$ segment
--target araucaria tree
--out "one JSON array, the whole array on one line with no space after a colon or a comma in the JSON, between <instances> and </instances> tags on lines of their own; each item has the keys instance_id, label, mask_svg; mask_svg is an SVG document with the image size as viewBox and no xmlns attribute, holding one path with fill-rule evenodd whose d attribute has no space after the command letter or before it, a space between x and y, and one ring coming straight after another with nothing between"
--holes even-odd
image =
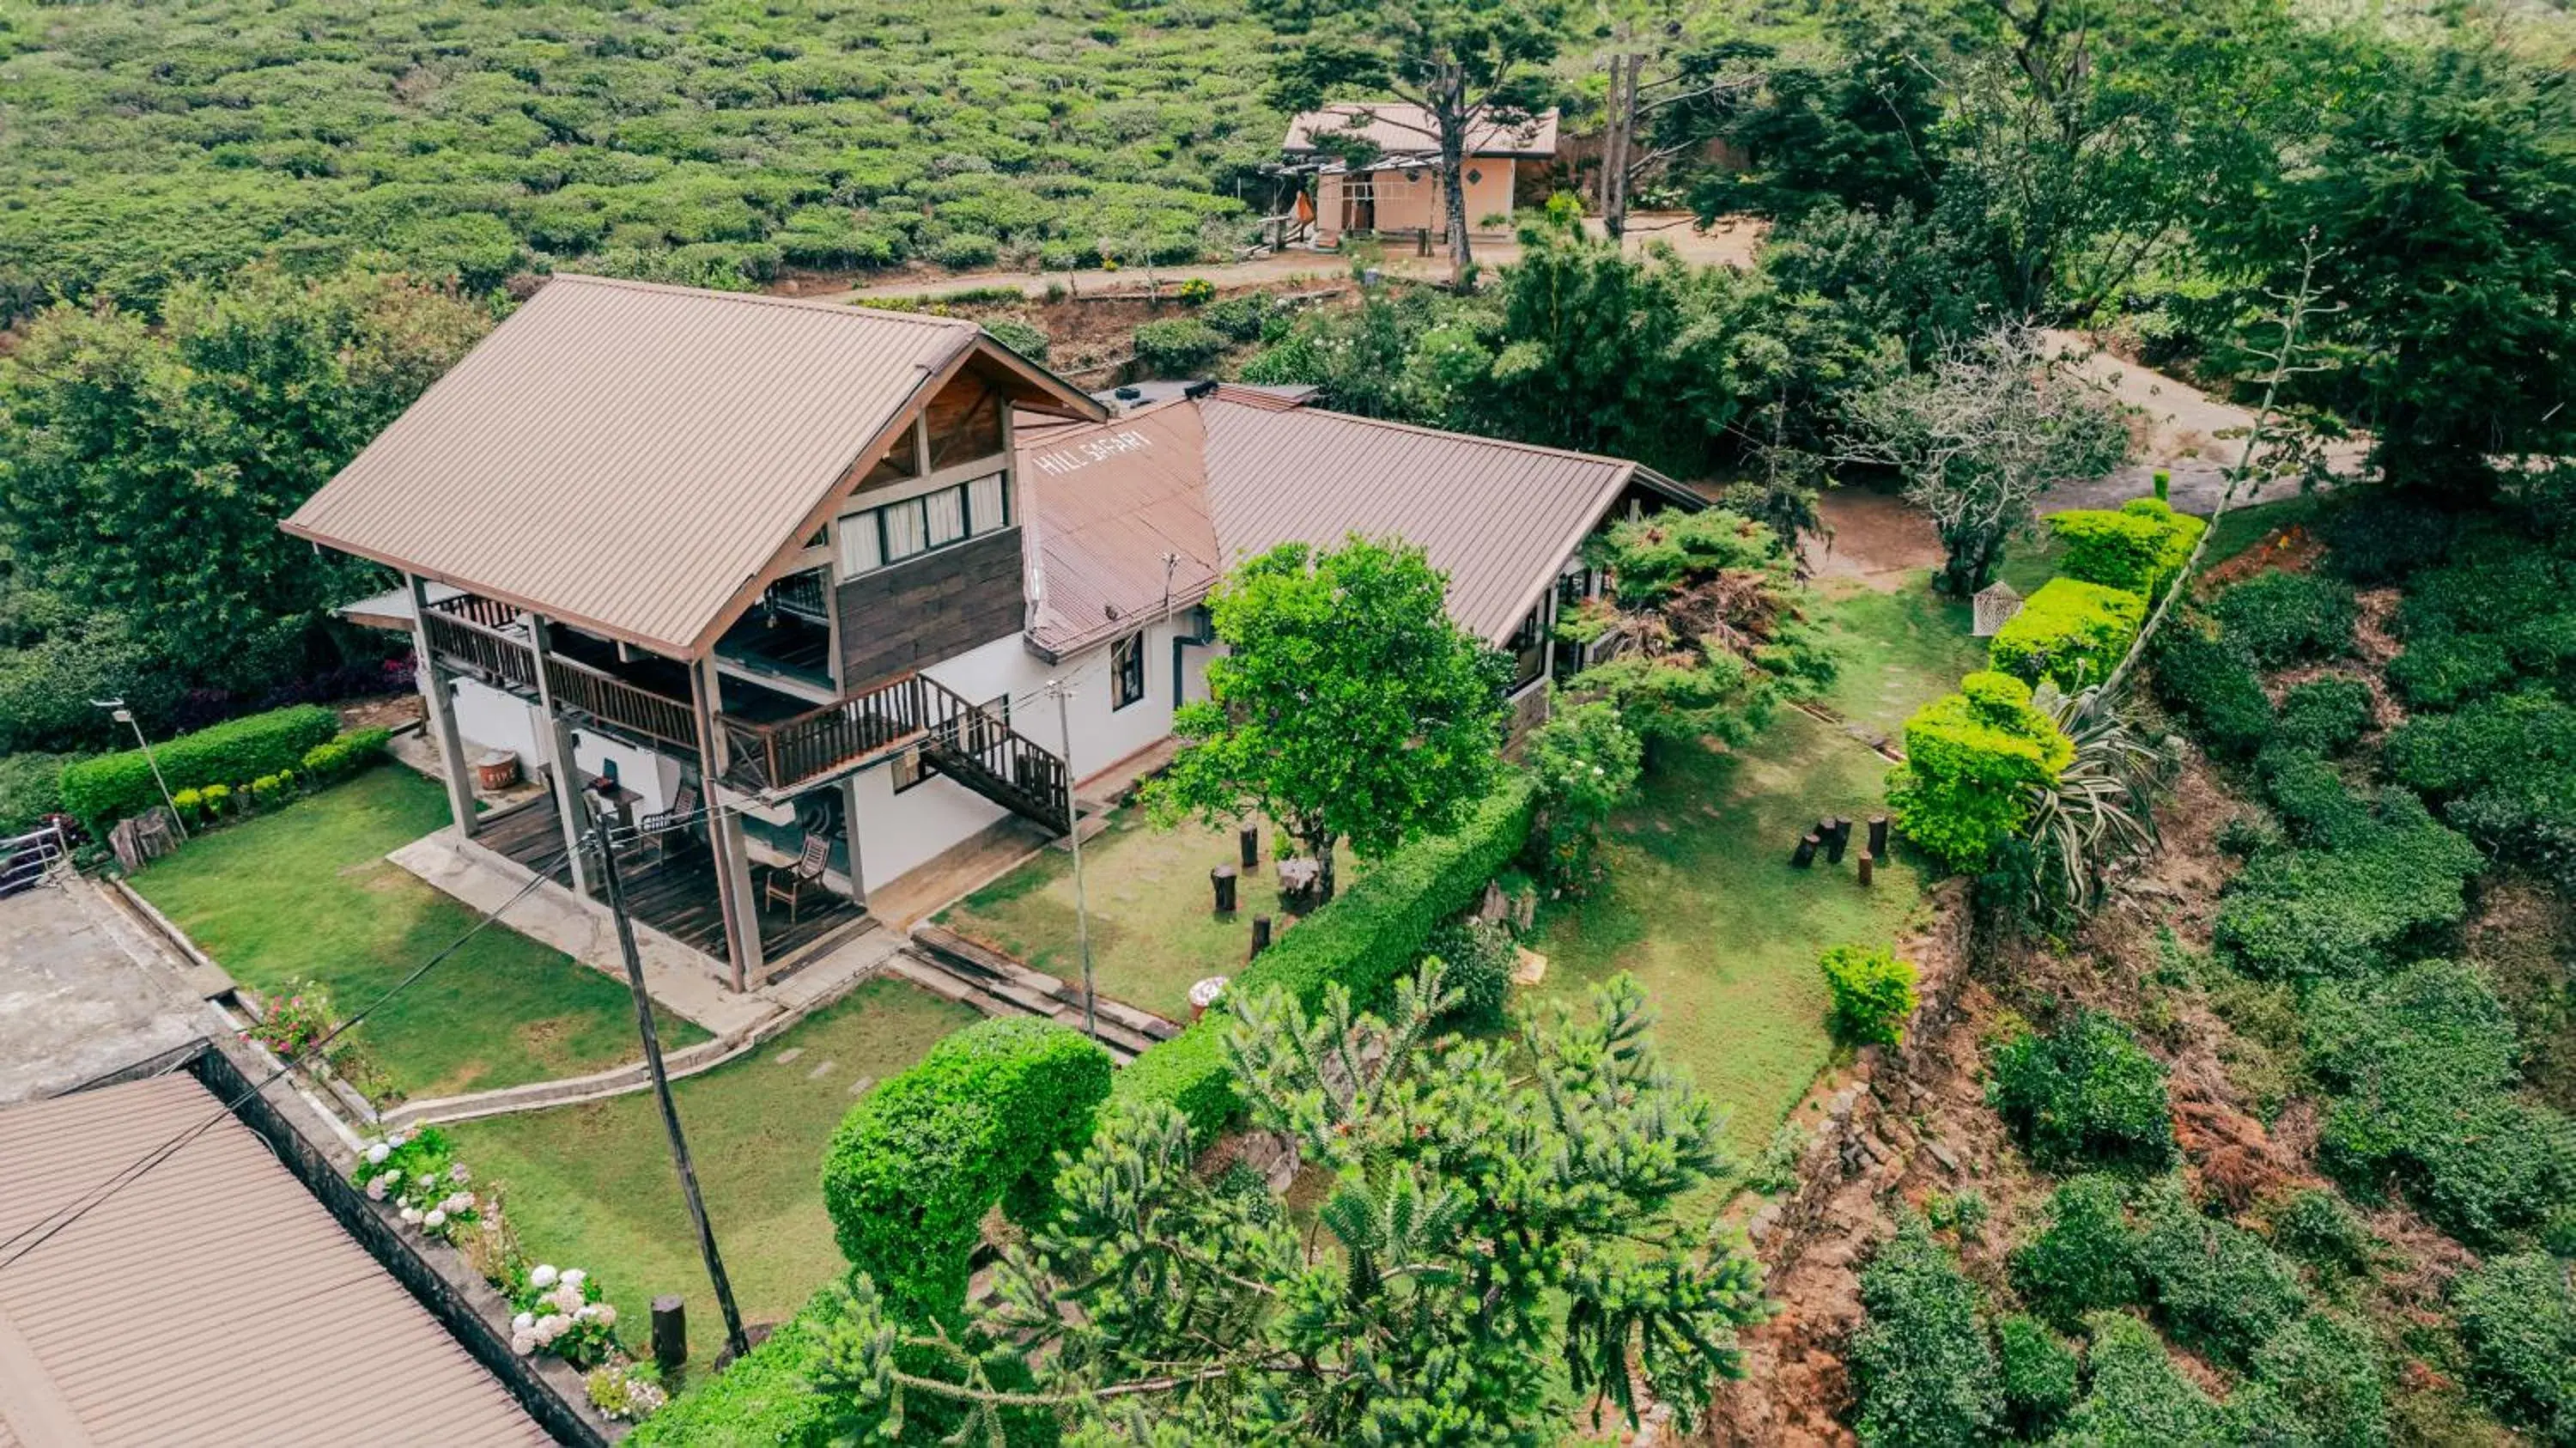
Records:
<instances>
[{"instance_id":1,"label":"araucaria tree","mask_svg":"<svg viewBox=\"0 0 2576 1448\"><path fill-rule=\"evenodd\" d=\"M1611 572L1613 590L1574 609L1558 626L1562 646L1586 645L1595 661L1571 682L1575 694L1600 694L1617 706L1624 722L1651 746L1709 736L1737 743L1764 724L1777 701L1809 692L1831 677L1832 662L1803 614L1806 598L1787 550L1769 528L1732 512L1715 509L1695 513L1665 512L1618 523L1588 547L1587 561Z\"/></svg>"},{"instance_id":2,"label":"araucaria tree","mask_svg":"<svg viewBox=\"0 0 2576 1448\"><path fill-rule=\"evenodd\" d=\"M1570 1412L1587 1403L1636 1415L1638 1382L1686 1423L1707 1404L1714 1379L1741 1372L1735 1332L1768 1316L1753 1259L1678 1210L1683 1199L1727 1170L1713 1104L1659 1060L1639 986L1623 975L1596 990L1588 1017L1556 1004L1509 1042L1431 1034L1443 998L1436 964L1400 987L1385 1019L1356 1017L1338 985L1314 1017L1276 990L1245 1004L1228 1049L1256 1128L1294 1138L1304 1162L1334 1178L1313 1227L1303 1227L1247 1168L1205 1177L1186 1121L1167 1104L1113 1114L1056 1183L1061 1211L998 1269L1003 1304L982 1327L1013 1350L1004 1365L897 1327L863 1277L829 1311L815 1389L833 1397L858 1441L909 1411L960 1404L973 1416L957 1441L981 1441L1012 1410L1053 1409L1079 1442L1169 1445L1200 1443L1540 1444L1558 1441ZM941 1353L945 1382L904 1370L910 1352ZM1025 1365L1036 1383L1017 1392L996 1383Z\"/></svg>"},{"instance_id":3,"label":"araucaria tree","mask_svg":"<svg viewBox=\"0 0 2576 1448\"><path fill-rule=\"evenodd\" d=\"M1293 45L1278 67L1275 99L1288 109L1312 109L1335 91L1359 100L1391 97L1422 109L1431 125L1423 141L1438 150L1454 286L1466 286L1472 262L1463 178L1470 139L1492 127L1505 131L1528 124L1549 88L1546 68L1558 54L1568 27L1564 0L1260 0L1256 8Z\"/></svg>"},{"instance_id":4,"label":"araucaria tree","mask_svg":"<svg viewBox=\"0 0 2576 1448\"><path fill-rule=\"evenodd\" d=\"M2016 322L1941 352L1927 371L1900 375L1846 403L1851 428L1842 447L1844 459L1893 467L1904 479L1906 498L1930 514L1947 557L1934 586L1957 597L1972 594L1991 582L2009 539L2031 526L2038 497L2058 482L2105 474L2126 460L2131 441L2121 409L2109 393L2062 367L2041 331Z\"/></svg>"},{"instance_id":5,"label":"araucaria tree","mask_svg":"<svg viewBox=\"0 0 2576 1448\"><path fill-rule=\"evenodd\" d=\"M1284 827L1319 864L1318 897L1333 896L1335 845L1346 840L1363 859L1381 856L1413 838L1454 828L1497 779L1508 660L1460 629L1444 611L1445 580L1417 546L1353 537L1333 551L1289 543L1243 563L1208 598L1215 631L1228 648L1207 666L1210 699L1187 705L1174 716L1181 752L1146 795L1158 818L1168 821L1193 813L1214 823L1260 812Z\"/></svg>"}]
</instances>

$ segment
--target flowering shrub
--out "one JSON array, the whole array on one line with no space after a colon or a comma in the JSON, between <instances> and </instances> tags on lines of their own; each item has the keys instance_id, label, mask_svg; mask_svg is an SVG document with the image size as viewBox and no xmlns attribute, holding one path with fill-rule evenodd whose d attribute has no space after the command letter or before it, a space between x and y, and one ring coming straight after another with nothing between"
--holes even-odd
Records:
<instances>
[{"instance_id":1,"label":"flowering shrub","mask_svg":"<svg viewBox=\"0 0 2576 1448\"><path fill-rule=\"evenodd\" d=\"M591 1401L605 1416L618 1421L639 1421L657 1411L668 1399L652 1366L628 1361L616 1361L595 1368L585 1377L585 1386Z\"/></svg>"},{"instance_id":2,"label":"flowering shrub","mask_svg":"<svg viewBox=\"0 0 2576 1448\"><path fill-rule=\"evenodd\" d=\"M221 784L210 784L200 792L205 816L209 821L219 818L229 810L232 791L229 786Z\"/></svg>"},{"instance_id":3,"label":"flowering shrub","mask_svg":"<svg viewBox=\"0 0 2576 1448\"><path fill-rule=\"evenodd\" d=\"M614 1306L598 1299L599 1290L582 1269L541 1264L530 1270L524 1283L510 1295L518 1311L511 1324L513 1351L524 1357L544 1352L580 1370L606 1364L619 1350L613 1330L616 1319Z\"/></svg>"},{"instance_id":4,"label":"flowering shrub","mask_svg":"<svg viewBox=\"0 0 2576 1448\"><path fill-rule=\"evenodd\" d=\"M271 1001L266 1015L243 1034L290 1062L303 1055L332 1031L333 1015L328 990L313 981L294 982L283 997Z\"/></svg>"},{"instance_id":5,"label":"flowering shrub","mask_svg":"<svg viewBox=\"0 0 2576 1448\"><path fill-rule=\"evenodd\" d=\"M395 1132L364 1147L354 1179L372 1200L393 1202L402 1220L431 1238L451 1242L481 1219L483 1203L468 1187L472 1179L469 1170L454 1158L450 1141L434 1127L422 1127L410 1133Z\"/></svg>"},{"instance_id":6,"label":"flowering shrub","mask_svg":"<svg viewBox=\"0 0 2576 1448\"><path fill-rule=\"evenodd\" d=\"M1595 701L1560 710L1530 735L1525 756L1539 787L1537 822L1533 834L1546 884L1559 895L1579 898L1589 893L1605 872L1599 858L1602 833L1612 814L1635 793L1642 763L1642 743L1607 701Z\"/></svg>"}]
</instances>

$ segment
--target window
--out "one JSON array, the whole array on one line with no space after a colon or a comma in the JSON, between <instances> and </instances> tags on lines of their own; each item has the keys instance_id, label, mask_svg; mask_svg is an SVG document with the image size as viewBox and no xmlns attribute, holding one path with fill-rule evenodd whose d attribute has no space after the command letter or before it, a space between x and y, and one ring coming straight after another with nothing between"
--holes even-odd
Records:
<instances>
[{"instance_id":1,"label":"window","mask_svg":"<svg viewBox=\"0 0 2576 1448\"><path fill-rule=\"evenodd\" d=\"M855 577L970 538L997 532L1011 525L1007 475L998 473L846 515L840 519L840 565L843 578Z\"/></svg>"},{"instance_id":2,"label":"window","mask_svg":"<svg viewBox=\"0 0 2576 1448\"><path fill-rule=\"evenodd\" d=\"M1145 695L1145 635L1141 632L1116 641L1112 646L1111 661L1113 709L1122 709L1139 701Z\"/></svg>"},{"instance_id":3,"label":"window","mask_svg":"<svg viewBox=\"0 0 2576 1448\"><path fill-rule=\"evenodd\" d=\"M1514 658L1514 673L1509 692L1516 693L1540 677L1545 657L1545 641L1543 631L1545 609L1543 604L1527 614L1504 647Z\"/></svg>"}]
</instances>

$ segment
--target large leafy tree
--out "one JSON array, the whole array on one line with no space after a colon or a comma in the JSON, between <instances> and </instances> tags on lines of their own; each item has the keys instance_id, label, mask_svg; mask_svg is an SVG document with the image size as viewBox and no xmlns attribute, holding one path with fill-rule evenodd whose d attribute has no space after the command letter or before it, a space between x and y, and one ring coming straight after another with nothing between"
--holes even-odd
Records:
<instances>
[{"instance_id":1,"label":"large leafy tree","mask_svg":"<svg viewBox=\"0 0 2576 1448\"><path fill-rule=\"evenodd\" d=\"M1259 0L1256 8L1290 43L1276 74L1276 99L1289 109L1309 110L1327 99L1393 99L1419 107L1430 120L1424 142L1439 155L1454 287L1468 284L1472 260L1463 177L1470 138L1488 128L1523 126L1544 103L1548 83L1546 68L1560 52L1567 29L1566 0Z\"/></svg>"},{"instance_id":2,"label":"large leafy tree","mask_svg":"<svg viewBox=\"0 0 2576 1448\"><path fill-rule=\"evenodd\" d=\"M1054 1408L1087 1443L1247 1443L1551 1444L1584 1399L1636 1415L1638 1380L1686 1424L1707 1402L1715 1378L1741 1372L1734 1332L1768 1315L1752 1258L1681 1208L1687 1197L1728 1170L1711 1102L1661 1062L1639 986L1623 975L1595 992L1589 1017L1555 1005L1510 1041L1434 1037L1431 1025L1446 1004L1436 963L1400 987L1385 1019L1356 1016L1338 985L1315 1016L1275 990L1247 1004L1227 1046L1256 1128L1286 1136L1333 1184L1310 1230L1247 1171L1204 1176L1187 1123L1168 1105L1114 1115L1057 1181L1060 1214L1007 1255L997 1275L1004 1301L983 1326L990 1340L1014 1345L1004 1363L902 1330L862 1278L829 1311L815 1388L837 1400L855 1437L936 1402L978 1415L963 1431L999 1433L1006 1411ZM903 1370L911 1351L943 1357L937 1377ZM1023 1367L1036 1374L1033 1389L1002 1388Z\"/></svg>"},{"instance_id":3,"label":"large leafy tree","mask_svg":"<svg viewBox=\"0 0 2576 1448\"><path fill-rule=\"evenodd\" d=\"M1185 705L1173 722L1183 746L1168 771L1147 789L1158 816L1236 819L1257 810L1285 827L1320 865L1319 896L1333 896L1335 845L1345 839L1362 858L1377 857L1420 835L1452 829L1497 781L1507 660L1457 627L1444 610L1445 580L1417 546L1352 537L1336 550L1287 543L1240 565L1208 599L1216 634L1228 647L1207 666L1210 699Z\"/></svg>"},{"instance_id":4,"label":"large leafy tree","mask_svg":"<svg viewBox=\"0 0 2576 1448\"><path fill-rule=\"evenodd\" d=\"M275 526L398 414L491 324L487 309L396 278L353 274L312 282L259 266L221 289L185 284L164 298L160 327L106 304L90 311L63 304L41 314L0 374L0 509L12 534L19 579L36 581L73 607L129 618L159 653L222 684L255 685L294 669L329 608L364 583L366 568L282 535Z\"/></svg>"}]
</instances>

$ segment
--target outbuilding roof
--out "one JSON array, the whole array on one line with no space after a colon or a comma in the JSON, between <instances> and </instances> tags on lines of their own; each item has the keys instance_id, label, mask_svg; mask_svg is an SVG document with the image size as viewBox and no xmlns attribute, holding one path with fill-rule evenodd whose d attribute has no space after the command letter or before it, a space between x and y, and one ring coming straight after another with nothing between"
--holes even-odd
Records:
<instances>
[{"instance_id":1,"label":"outbuilding roof","mask_svg":"<svg viewBox=\"0 0 2576 1448\"><path fill-rule=\"evenodd\" d=\"M1293 117L1282 149L1292 156L1319 153L1318 135L1365 139L1382 152L1398 156L1438 155L1440 135L1432 115L1423 107L1393 102L1332 104ZM1553 107L1512 121L1486 115L1468 125L1468 155L1552 158L1556 152L1559 112Z\"/></svg>"},{"instance_id":2,"label":"outbuilding roof","mask_svg":"<svg viewBox=\"0 0 2576 1448\"><path fill-rule=\"evenodd\" d=\"M669 655L699 657L763 582L764 570L818 526L825 503L859 463L873 461L915 406L957 370L972 364L1011 384L1015 397L1090 418L1100 411L1087 397L989 341L973 323L817 302L558 274L444 376L283 525L292 534L537 611Z\"/></svg>"},{"instance_id":3,"label":"outbuilding roof","mask_svg":"<svg viewBox=\"0 0 2576 1448\"><path fill-rule=\"evenodd\" d=\"M1424 548L1431 564L1448 575L1447 609L1463 629L1491 643L1505 640L1552 583L1558 567L1633 481L1669 486L1626 460L1423 428L1239 395L1225 388L1090 426L1049 430L1019 450L1020 471L1035 496L1037 569L1045 596L1030 637L1057 658L1129 629L1167 604L1165 555L1173 556L1168 597L1173 607L1194 604L1226 568L1287 541L1332 546L1351 534L1400 538Z\"/></svg>"},{"instance_id":4,"label":"outbuilding roof","mask_svg":"<svg viewBox=\"0 0 2576 1448\"><path fill-rule=\"evenodd\" d=\"M139 1159L211 1118L215 1124L32 1250L0 1265L0 1444L54 1445L237 1445L393 1443L547 1444L553 1441L437 1321L361 1247L223 1104L191 1075L173 1074L0 1110L0 1241L48 1220Z\"/></svg>"}]
</instances>

